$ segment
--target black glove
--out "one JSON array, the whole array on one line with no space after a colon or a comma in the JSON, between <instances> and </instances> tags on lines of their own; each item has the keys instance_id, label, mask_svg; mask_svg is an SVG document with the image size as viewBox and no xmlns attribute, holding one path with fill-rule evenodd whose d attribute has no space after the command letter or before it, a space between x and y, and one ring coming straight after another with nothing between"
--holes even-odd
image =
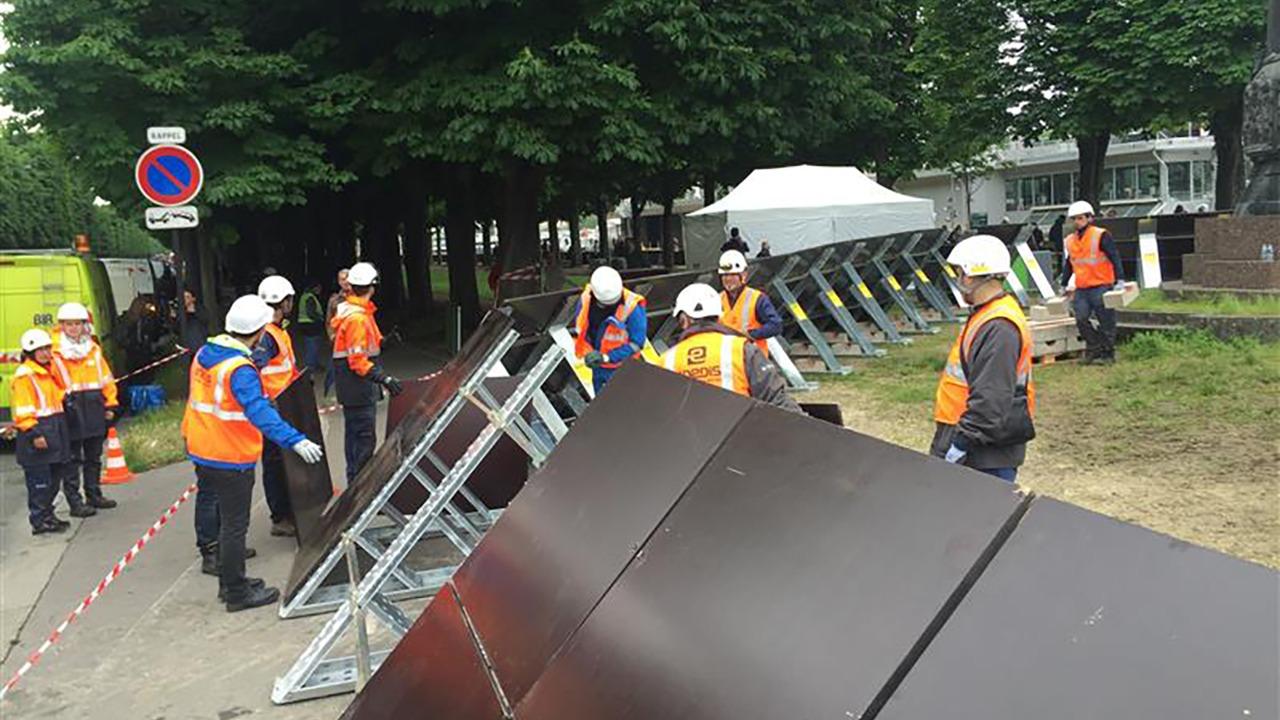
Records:
<instances>
[{"instance_id":1,"label":"black glove","mask_svg":"<svg viewBox=\"0 0 1280 720\"><path fill-rule=\"evenodd\" d=\"M403 390L403 384L397 379L388 375L383 375L380 380L380 384L388 391L391 396L398 396Z\"/></svg>"}]
</instances>

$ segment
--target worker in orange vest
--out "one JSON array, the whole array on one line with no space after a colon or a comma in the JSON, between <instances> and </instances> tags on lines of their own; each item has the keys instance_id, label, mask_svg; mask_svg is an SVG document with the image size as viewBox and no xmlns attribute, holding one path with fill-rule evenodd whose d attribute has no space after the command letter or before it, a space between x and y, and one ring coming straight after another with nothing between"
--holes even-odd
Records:
<instances>
[{"instance_id":1,"label":"worker in orange vest","mask_svg":"<svg viewBox=\"0 0 1280 720\"><path fill-rule=\"evenodd\" d=\"M682 330L678 342L662 356L662 364L666 369L717 387L795 412L802 412L788 393L785 382L771 362L747 337L721 324L722 306L720 294L710 285L695 283L680 290L673 309Z\"/></svg>"},{"instance_id":2,"label":"worker in orange vest","mask_svg":"<svg viewBox=\"0 0 1280 720\"><path fill-rule=\"evenodd\" d=\"M26 483L29 520L33 535L64 532L71 524L55 516L53 503L58 489L58 480L69 472L70 450L66 420L63 410L63 390L52 369L53 340L44 330L33 328L23 333L20 339L22 361L12 375L10 390L11 414L16 432L15 445L16 462L23 468Z\"/></svg>"},{"instance_id":3,"label":"worker in orange vest","mask_svg":"<svg viewBox=\"0 0 1280 720\"><path fill-rule=\"evenodd\" d=\"M346 476L350 487L360 470L372 455L376 445L376 404L381 398L382 388L394 396L403 390L400 381L384 372L380 355L383 336L374 317L377 308L372 301L378 276L374 266L366 262L357 262L349 269L347 279L351 290L339 305L331 322L334 332L333 358L337 398L343 409Z\"/></svg>"},{"instance_id":4,"label":"worker in orange vest","mask_svg":"<svg viewBox=\"0 0 1280 720\"><path fill-rule=\"evenodd\" d=\"M258 288L258 296L273 309L273 318L265 327L262 336L252 350L252 362L258 368L267 397L273 401L300 376L291 337L284 328L285 319L293 308L295 290L289 280L279 275L271 275L262 280ZM273 443L264 444L262 459L262 477L264 493L272 520L271 536L295 537L297 532L289 497L281 448Z\"/></svg>"},{"instance_id":5,"label":"worker in orange vest","mask_svg":"<svg viewBox=\"0 0 1280 720\"><path fill-rule=\"evenodd\" d=\"M748 265L746 257L739 250L728 250L721 254L718 271L722 287L722 313L720 322L746 336L768 357L767 340L782 333L782 320L766 292L747 286L747 273Z\"/></svg>"},{"instance_id":6,"label":"worker in orange vest","mask_svg":"<svg viewBox=\"0 0 1280 720\"><path fill-rule=\"evenodd\" d=\"M592 273L589 283L583 288L575 310L575 352L592 371L593 386L596 393L600 391L624 361L641 353L647 340L646 300L643 296L625 288L620 274L613 267L601 266Z\"/></svg>"},{"instance_id":7,"label":"worker in orange vest","mask_svg":"<svg viewBox=\"0 0 1280 720\"><path fill-rule=\"evenodd\" d=\"M1012 270L1009 250L1000 239L989 235L977 235L961 241L951 251L946 261L956 269L963 298L971 306L970 315L952 345L936 393L934 417L937 424L930 453L949 462L964 465L1014 483L1020 465L1025 461L1026 443L1034 437L1035 388L1032 381L1031 342L1030 328L1018 302L1004 291L1004 279Z\"/></svg>"},{"instance_id":8,"label":"worker in orange vest","mask_svg":"<svg viewBox=\"0 0 1280 720\"><path fill-rule=\"evenodd\" d=\"M196 354L190 368L189 394L181 428L187 452L195 467L198 489L195 515L197 540L204 558L203 572L215 568L220 579L219 599L225 602L228 613L269 604L278 600L279 590L245 574L245 541L249 523L255 466L262 453L264 436L275 444L289 448L309 464L323 460L322 447L283 420L268 400L260 376L251 359L251 351L275 313L258 295L246 295L233 302L226 316L225 333L211 338Z\"/></svg>"},{"instance_id":9,"label":"worker in orange vest","mask_svg":"<svg viewBox=\"0 0 1280 720\"><path fill-rule=\"evenodd\" d=\"M1116 311L1105 306L1104 294L1113 289L1123 289L1124 283L1122 266L1114 240L1108 231L1093 224L1094 208L1086 201L1077 201L1068 208L1068 216L1076 230L1064 239L1064 260L1061 280L1068 293L1073 295L1072 304L1079 332L1086 344L1086 364L1110 364L1114 362L1116 330ZM1099 325L1096 329L1091 321L1095 316Z\"/></svg>"},{"instance_id":10,"label":"worker in orange vest","mask_svg":"<svg viewBox=\"0 0 1280 720\"><path fill-rule=\"evenodd\" d=\"M63 480L63 490L69 502L71 516L81 517L93 515L97 510L117 507L117 502L106 498L101 488L102 454L108 430L118 419L119 407L116 383L107 360L92 334L91 319L87 308L80 303L70 302L61 305L57 313L58 327L52 335L54 352L52 365L65 391L64 403L70 444L71 464ZM81 501L81 476L84 496Z\"/></svg>"}]
</instances>

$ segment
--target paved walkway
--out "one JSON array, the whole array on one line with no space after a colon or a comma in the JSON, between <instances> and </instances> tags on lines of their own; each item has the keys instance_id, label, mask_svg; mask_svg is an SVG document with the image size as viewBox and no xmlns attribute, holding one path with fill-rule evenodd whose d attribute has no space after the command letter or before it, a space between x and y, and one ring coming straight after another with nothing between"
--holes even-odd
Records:
<instances>
[{"instance_id":1,"label":"paved walkway","mask_svg":"<svg viewBox=\"0 0 1280 720\"><path fill-rule=\"evenodd\" d=\"M107 591L67 631L61 640L0 704L0 718L120 718L156 720L223 720L248 715L274 719L338 717L351 697L342 696L276 708L269 699L272 686L324 623L324 616L280 621L273 606L229 615L216 600L217 579L200 574L193 529L193 501L188 501ZM66 535L32 537L27 523L23 477L11 454L0 456L0 634L5 640L2 684L195 478L188 462L141 473L132 483L106 490L121 506L74 524ZM269 537L270 520L258 481L248 542L260 555L247 563L249 572L278 587L285 583L296 547L294 539ZM341 412L324 416L326 444L333 476L341 485L344 473ZM426 355L387 363L404 378L426 372ZM386 414L383 402L378 423L380 430Z\"/></svg>"}]
</instances>

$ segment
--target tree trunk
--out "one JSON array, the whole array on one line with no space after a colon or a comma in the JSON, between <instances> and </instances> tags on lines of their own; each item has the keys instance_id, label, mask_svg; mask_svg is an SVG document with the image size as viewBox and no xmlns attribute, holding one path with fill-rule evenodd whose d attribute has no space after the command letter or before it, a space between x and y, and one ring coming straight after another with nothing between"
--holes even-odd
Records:
<instances>
[{"instance_id":1,"label":"tree trunk","mask_svg":"<svg viewBox=\"0 0 1280 720\"><path fill-rule=\"evenodd\" d=\"M971 180L972 176L966 173L961 176L965 198L965 214L961 226L967 230L971 229L972 215L972 199L973 193Z\"/></svg>"},{"instance_id":2,"label":"tree trunk","mask_svg":"<svg viewBox=\"0 0 1280 720\"><path fill-rule=\"evenodd\" d=\"M502 299L538 293L540 288L539 236L537 210L538 200L543 181L542 173L534 167L517 161L510 161L504 169L503 186L502 221L499 238L501 276L494 304L499 304Z\"/></svg>"},{"instance_id":3,"label":"tree trunk","mask_svg":"<svg viewBox=\"0 0 1280 720\"><path fill-rule=\"evenodd\" d=\"M206 324L212 335L215 328L221 327L222 319L218 299L217 276L217 257L213 251L211 239L205 231L205 226L198 226L196 233L197 252L199 263L199 281L201 293L197 296L205 309Z\"/></svg>"},{"instance_id":4,"label":"tree trunk","mask_svg":"<svg viewBox=\"0 0 1280 720\"><path fill-rule=\"evenodd\" d=\"M560 248L558 236L558 220L553 216L547 218L548 234L546 251L547 265L557 267L561 265Z\"/></svg>"},{"instance_id":5,"label":"tree trunk","mask_svg":"<svg viewBox=\"0 0 1280 720\"><path fill-rule=\"evenodd\" d=\"M703 186L703 197L704 207L710 205L716 201L716 182L710 178L705 178Z\"/></svg>"},{"instance_id":6,"label":"tree trunk","mask_svg":"<svg viewBox=\"0 0 1280 720\"><path fill-rule=\"evenodd\" d=\"M1242 137L1243 127L1243 88L1227 103L1211 113L1209 128L1215 140L1214 148L1217 166L1215 184L1215 205L1217 210L1230 210L1235 208L1245 181Z\"/></svg>"},{"instance_id":7,"label":"tree trunk","mask_svg":"<svg viewBox=\"0 0 1280 720\"><path fill-rule=\"evenodd\" d=\"M580 216L576 210L570 213L568 219L570 238L570 265L575 267L583 265L583 252L581 240L581 227Z\"/></svg>"},{"instance_id":8,"label":"tree trunk","mask_svg":"<svg viewBox=\"0 0 1280 720\"><path fill-rule=\"evenodd\" d=\"M427 197L425 189L419 180L408 184L411 193L405 208L404 219L404 260L408 293L407 316L418 321L427 321L431 318L433 301L430 274L430 264L431 256L427 223Z\"/></svg>"},{"instance_id":9,"label":"tree trunk","mask_svg":"<svg viewBox=\"0 0 1280 720\"><path fill-rule=\"evenodd\" d=\"M492 240L493 222L490 220L485 220L482 227L482 247L483 263L486 265L491 265L493 256L492 247Z\"/></svg>"},{"instance_id":10,"label":"tree trunk","mask_svg":"<svg viewBox=\"0 0 1280 720\"><path fill-rule=\"evenodd\" d=\"M476 279L475 232L475 206L473 194L473 171L466 167L457 167L452 169L446 196L445 234L450 284L450 305L461 309L461 324L458 337L463 341L477 327L481 319L481 312Z\"/></svg>"},{"instance_id":11,"label":"tree trunk","mask_svg":"<svg viewBox=\"0 0 1280 720\"><path fill-rule=\"evenodd\" d=\"M629 199L631 215L631 236L638 247L642 247L646 234L641 215L644 207L644 202L638 195L634 194Z\"/></svg>"},{"instance_id":12,"label":"tree trunk","mask_svg":"<svg viewBox=\"0 0 1280 720\"><path fill-rule=\"evenodd\" d=\"M388 201L379 200L367 202L365 208L364 231L362 238L362 256L374 263L378 271L377 303L384 318L399 319L404 305L403 276L398 240L397 228L388 212Z\"/></svg>"},{"instance_id":13,"label":"tree trunk","mask_svg":"<svg viewBox=\"0 0 1280 720\"><path fill-rule=\"evenodd\" d=\"M1079 187L1077 199L1088 201L1099 215L1101 214L1102 175L1110 139L1109 131L1090 135L1077 137L1076 142L1079 154Z\"/></svg>"},{"instance_id":14,"label":"tree trunk","mask_svg":"<svg viewBox=\"0 0 1280 720\"><path fill-rule=\"evenodd\" d=\"M596 211L596 217L598 228L598 255L602 260L601 264L608 264L608 260L612 257L612 246L610 240L608 228L608 210L606 204L602 202L598 204Z\"/></svg>"},{"instance_id":15,"label":"tree trunk","mask_svg":"<svg viewBox=\"0 0 1280 720\"><path fill-rule=\"evenodd\" d=\"M663 211L661 223L662 243L661 241L663 265L668 271L675 267L675 254L673 226L673 198L666 198L662 206Z\"/></svg>"}]
</instances>

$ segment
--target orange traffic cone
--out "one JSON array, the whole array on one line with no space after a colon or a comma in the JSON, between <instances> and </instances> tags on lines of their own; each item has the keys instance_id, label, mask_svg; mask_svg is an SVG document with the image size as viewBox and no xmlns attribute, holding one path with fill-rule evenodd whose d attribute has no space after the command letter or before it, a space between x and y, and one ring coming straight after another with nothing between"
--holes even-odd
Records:
<instances>
[{"instance_id":1,"label":"orange traffic cone","mask_svg":"<svg viewBox=\"0 0 1280 720\"><path fill-rule=\"evenodd\" d=\"M134 479L134 475L127 466L122 446L115 428L108 428L105 468L101 481L104 484L122 484L127 483Z\"/></svg>"}]
</instances>

